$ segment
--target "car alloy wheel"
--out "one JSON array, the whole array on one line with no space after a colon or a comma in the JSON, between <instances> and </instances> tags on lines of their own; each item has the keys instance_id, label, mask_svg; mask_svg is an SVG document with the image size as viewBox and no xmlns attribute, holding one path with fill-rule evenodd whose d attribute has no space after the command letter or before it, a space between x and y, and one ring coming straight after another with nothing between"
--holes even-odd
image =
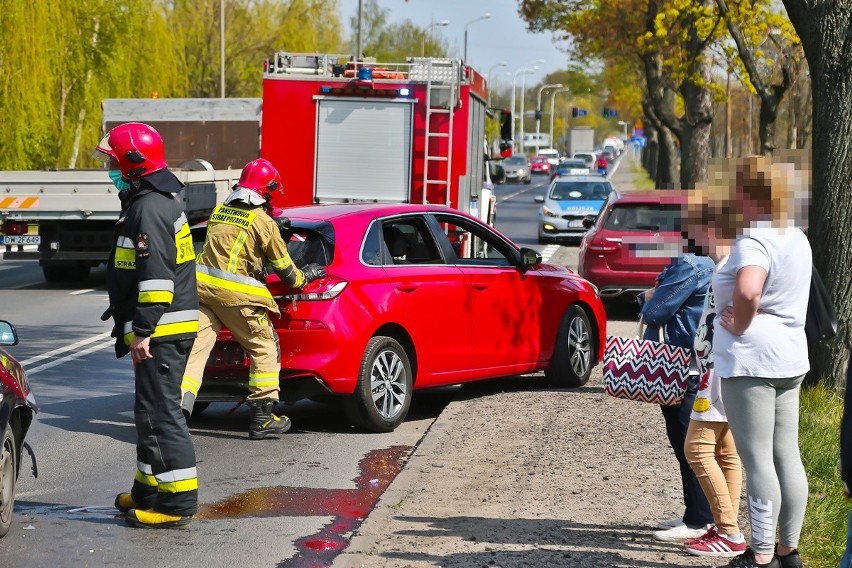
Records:
<instances>
[{"instance_id":1,"label":"car alloy wheel","mask_svg":"<svg viewBox=\"0 0 852 568\"><path fill-rule=\"evenodd\" d=\"M550 366L544 373L553 385L560 387L576 388L584 385L590 377L593 359L594 333L585 310L577 305L572 305L565 311L559 327Z\"/></svg>"},{"instance_id":2,"label":"car alloy wheel","mask_svg":"<svg viewBox=\"0 0 852 568\"><path fill-rule=\"evenodd\" d=\"M16 447L14 435L9 425L7 425L3 435L2 447L0 447L0 537L6 536L11 526L14 501L14 495L16 480Z\"/></svg>"},{"instance_id":3,"label":"car alloy wheel","mask_svg":"<svg viewBox=\"0 0 852 568\"><path fill-rule=\"evenodd\" d=\"M355 391L347 406L347 413L354 424L366 430L376 432L391 432L404 420L410 406L413 383L413 375L407 353L395 338L384 336L377 336L370 339L364 354Z\"/></svg>"},{"instance_id":4,"label":"car alloy wheel","mask_svg":"<svg viewBox=\"0 0 852 568\"><path fill-rule=\"evenodd\" d=\"M568 342L569 355L572 368L577 376L583 376L590 370L591 354L591 347L590 334L586 323L583 318L578 315L572 319L569 325Z\"/></svg>"}]
</instances>

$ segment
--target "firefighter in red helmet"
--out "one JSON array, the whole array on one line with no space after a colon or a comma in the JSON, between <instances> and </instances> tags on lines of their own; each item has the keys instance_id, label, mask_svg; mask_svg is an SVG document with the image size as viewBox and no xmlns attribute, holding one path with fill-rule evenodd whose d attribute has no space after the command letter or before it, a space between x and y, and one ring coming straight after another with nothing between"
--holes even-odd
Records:
<instances>
[{"instance_id":1,"label":"firefighter in red helmet","mask_svg":"<svg viewBox=\"0 0 852 568\"><path fill-rule=\"evenodd\" d=\"M137 467L131 492L117 495L114 503L131 526L149 528L169 528L187 525L197 510L197 474L194 448L180 404L180 387L188 356L198 330L198 306L193 243L181 201L177 196L184 186L167 168L162 139L155 129L144 123L126 123L112 129L94 152L97 156L117 164L123 179L131 187L121 193L122 206L107 269L110 306L104 318L113 317L117 357L131 353L135 374L135 398L134 413L137 435Z\"/></svg>"},{"instance_id":2,"label":"firefighter in red helmet","mask_svg":"<svg viewBox=\"0 0 852 568\"><path fill-rule=\"evenodd\" d=\"M269 319L269 311L279 315L280 311L263 281L266 267L270 266L284 282L299 289L312 280L325 276L325 268L314 263L300 269L293 264L277 223L270 215L272 192L283 192L280 175L266 159L258 159L246 164L232 192L210 217L204 246L197 260L196 273L200 306L199 315L199 333L188 362L182 385L182 408L190 414L202 382L204 368L222 325L226 326L250 357L248 404L250 408L249 438L258 439L287 432L291 424L287 416L276 416L271 409L279 400L280 352L277 335Z\"/></svg>"}]
</instances>

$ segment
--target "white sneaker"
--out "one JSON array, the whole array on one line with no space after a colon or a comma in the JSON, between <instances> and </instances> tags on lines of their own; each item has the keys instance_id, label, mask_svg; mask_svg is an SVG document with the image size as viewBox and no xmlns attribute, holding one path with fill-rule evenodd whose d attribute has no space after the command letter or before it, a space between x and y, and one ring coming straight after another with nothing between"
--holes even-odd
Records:
<instances>
[{"instance_id":1,"label":"white sneaker","mask_svg":"<svg viewBox=\"0 0 852 568\"><path fill-rule=\"evenodd\" d=\"M688 539L693 538L697 538L705 534L712 525L709 525L696 528L690 528L681 522L679 525L668 529L654 532L653 537L658 540L668 542L683 542Z\"/></svg>"},{"instance_id":2,"label":"white sneaker","mask_svg":"<svg viewBox=\"0 0 852 568\"><path fill-rule=\"evenodd\" d=\"M683 516L679 516L674 518L661 520L657 524L658 529L668 529L683 524Z\"/></svg>"}]
</instances>

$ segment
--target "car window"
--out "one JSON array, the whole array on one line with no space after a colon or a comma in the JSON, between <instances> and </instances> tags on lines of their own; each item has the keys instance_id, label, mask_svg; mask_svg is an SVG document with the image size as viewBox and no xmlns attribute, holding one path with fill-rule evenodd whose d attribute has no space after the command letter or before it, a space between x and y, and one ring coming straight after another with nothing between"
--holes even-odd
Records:
<instances>
[{"instance_id":1,"label":"car window","mask_svg":"<svg viewBox=\"0 0 852 568\"><path fill-rule=\"evenodd\" d=\"M293 227L286 233L282 235L285 239L287 245L288 253L296 266L302 267L308 264L314 263L324 266L330 265L331 256L331 245L325 241L321 233L313 230L303 228Z\"/></svg>"},{"instance_id":2,"label":"car window","mask_svg":"<svg viewBox=\"0 0 852 568\"><path fill-rule=\"evenodd\" d=\"M676 232L680 230L681 208L676 204L617 204L613 207L604 224L604 228L613 230L647 232Z\"/></svg>"},{"instance_id":3,"label":"car window","mask_svg":"<svg viewBox=\"0 0 852 568\"><path fill-rule=\"evenodd\" d=\"M550 194L551 199L560 201L567 200L605 200L610 194L612 187L609 183L603 182L558 181L553 184Z\"/></svg>"},{"instance_id":4,"label":"car window","mask_svg":"<svg viewBox=\"0 0 852 568\"><path fill-rule=\"evenodd\" d=\"M383 249L382 264L391 265L424 264L435 264L444 262L439 250L422 216L417 216L385 221L381 223L381 229Z\"/></svg>"},{"instance_id":5,"label":"car window","mask_svg":"<svg viewBox=\"0 0 852 568\"><path fill-rule=\"evenodd\" d=\"M580 169L588 169L585 161L572 159L570 160L566 160L559 164L559 170Z\"/></svg>"},{"instance_id":6,"label":"car window","mask_svg":"<svg viewBox=\"0 0 852 568\"><path fill-rule=\"evenodd\" d=\"M503 163L507 165L521 165L526 163L526 158L519 156L513 156L503 160Z\"/></svg>"},{"instance_id":7,"label":"car window","mask_svg":"<svg viewBox=\"0 0 852 568\"><path fill-rule=\"evenodd\" d=\"M455 262L460 265L481 266L514 266L511 256L514 250L498 236L486 228L467 219L451 215L435 215L442 232L456 256Z\"/></svg>"}]
</instances>

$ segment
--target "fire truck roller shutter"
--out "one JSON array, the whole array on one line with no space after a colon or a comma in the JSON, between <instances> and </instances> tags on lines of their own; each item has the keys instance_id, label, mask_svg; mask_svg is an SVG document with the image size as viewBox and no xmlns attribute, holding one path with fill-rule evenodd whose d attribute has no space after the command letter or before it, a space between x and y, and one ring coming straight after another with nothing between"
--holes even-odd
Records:
<instances>
[{"instance_id":1,"label":"fire truck roller shutter","mask_svg":"<svg viewBox=\"0 0 852 568\"><path fill-rule=\"evenodd\" d=\"M385 202L406 202L409 198L411 181L412 101L320 98L318 102L315 177L315 199L319 202L338 202L346 200L363 200Z\"/></svg>"}]
</instances>

